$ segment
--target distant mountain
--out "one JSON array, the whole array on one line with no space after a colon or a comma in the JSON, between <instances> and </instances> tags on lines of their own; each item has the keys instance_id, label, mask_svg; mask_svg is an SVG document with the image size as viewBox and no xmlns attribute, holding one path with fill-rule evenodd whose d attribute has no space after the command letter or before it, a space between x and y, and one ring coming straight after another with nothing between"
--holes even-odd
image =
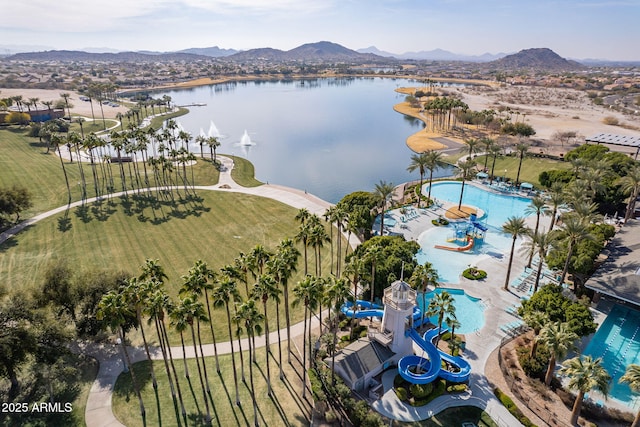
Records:
<instances>
[{"instance_id":1,"label":"distant mountain","mask_svg":"<svg viewBox=\"0 0 640 427\"><path fill-rule=\"evenodd\" d=\"M287 51L269 48L253 49L241 52L228 56L227 59L237 61L255 60L286 61L301 61L314 62L327 61L331 62L366 61L376 61L384 59L380 56L369 53L360 53L335 43L324 41L306 44Z\"/></svg>"},{"instance_id":2,"label":"distant mountain","mask_svg":"<svg viewBox=\"0 0 640 427\"><path fill-rule=\"evenodd\" d=\"M69 62L78 61L93 62L145 62L168 61L192 61L200 59L206 59L206 57L187 53L164 53L152 54L136 52L100 53L92 53L80 51L58 50L51 50L51 51L19 53L6 58L10 60L31 60L54 61Z\"/></svg>"},{"instance_id":3,"label":"distant mountain","mask_svg":"<svg viewBox=\"0 0 640 427\"><path fill-rule=\"evenodd\" d=\"M567 71L583 69L586 67L575 61L568 60L560 56L548 48L534 48L522 50L519 52L491 62L489 64L498 69L529 69L553 71Z\"/></svg>"},{"instance_id":4,"label":"distant mountain","mask_svg":"<svg viewBox=\"0 0 640 427\"><path fill-rule=\"evenodd\" d=\"M223 57L232 55L239 52L238 50L232 49L224 49L217 46L201 48L195 48L183 49L176 52L182 53L186 53L206 56L211 57Z\"/></svg>"},{"instance_id":5,"label":"distant mountain","mask_svg":"<svg viewBox=\"0 0 640 427\"><path fill-rule=\"evenodd\" d=\"M373 46L363 49L356 50L361 53L372 53L380 56L393 57L399 59L429 60L440 61L457 61L480 62L487 62L501 58L507 55L504 53L493 54L487 53L480 55L463 55L440 49L436 49L428 51L408 52L401 54L396 54L378 50L375 46Z\"/></svg>"}]
</instances>

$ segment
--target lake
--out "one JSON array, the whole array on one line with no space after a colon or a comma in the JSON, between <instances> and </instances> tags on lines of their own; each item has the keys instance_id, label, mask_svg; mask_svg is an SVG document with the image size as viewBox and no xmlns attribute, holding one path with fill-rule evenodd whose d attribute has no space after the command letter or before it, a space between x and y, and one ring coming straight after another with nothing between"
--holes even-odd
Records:
<instances>
[{"instance_id":1,"label":"lake","mask_svg":"<svg viewBox=\"0 0 640 427\"><path fill-rule=\"evenodd\" d=\"M345 195L356 190L372 191L381 179L396 184L420 178L418 173L409 174L406 170L413 152L405 145L406 138L424 127L422 122L395 112L392 106L404 100L405 95L395 92L395 88L420 84L404 79L370 78L328 78L308 80L236 82L169 91L153 94L157 98L168 94L176 105L203 103L207 105L190 107L190 113L177 119L182 126L195 137L202 131L207 135L212 121L222 137L218 152L245 157L254 164L256 177L260 181L302 189L334 204ZM245 130L252 145L240 145ZM438 176L450 175L450 169L437 171Z\"/></svg>"}]
</instances>

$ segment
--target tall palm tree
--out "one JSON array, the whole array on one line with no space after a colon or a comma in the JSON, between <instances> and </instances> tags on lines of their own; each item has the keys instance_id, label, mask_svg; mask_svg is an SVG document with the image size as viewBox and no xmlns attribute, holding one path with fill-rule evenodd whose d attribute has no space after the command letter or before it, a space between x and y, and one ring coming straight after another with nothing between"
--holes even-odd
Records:
<instances>
[{"instance_id":1,"label":"tall palm tree","mask_svg":"<svg viewBox=\"0 0 640 427\"><path fill-rule=\"evenodd\" d=\"M307 365L306 363L307 345L311 346L310 338L311 318L311 313L315 307L314 304L317 304L318 297L316 284L317 278L313 276L307 275L303 280L299 282L293 290L295 297L293 305L296 306L303 302L305 308L304 315L303 348L303 378L302 382L303 390L302 397L306 398ZM309 331L309 341L307 341L307 331ZM309 357L309 368L311 365L311 357ZM311 355L311 351L309 351L309 355Z\"/></svg>"},{"instance_id":2,"label":"tall palm tree","mask_svg":"<svg viewBox=\"0 0 640 427\"><path fill-rule=\"evenodd\" d=\"M555 322L546 324L540 331L537 339L541 344L545 346L550 353L550 357L544 381L545 385L549 386L551 382L556 365L556 360L564 357L570 351L575 348L575 343L579 338L577 334L569 329L568 323Z\"/></svg>"},{"instance_id":3,"label":"tall palm tree","mask_svg":"<svg viewBox=\"0 0 640 427\"><path fill-rule=\"evenodd\" d=\"M353 296L354 304L352 308L353 315L352 315L350 331L350 339L353 339L353 333L357 310L357 306L356 302L358 298L358 288L361 283L361 279L366 273L364 260L363 258L353 256L346 266L343 275L348 277L353 286Z\"/></svg>"},{"instance_id":4,"label":"tall palm tree","mask_svg":"<svg viewBox=\"0 0 640 427\"><path fill-rule=\"evenodd\" d=\"M350 301L355 305L355 300L351 297L349 281L343 278L338 278L332 277L332 281L327 291L327 296L333 301L331 305L335 313L333 322L329 321L332 326L333 336L332 365L331 363L332 377L332 384L335 384L335 359L337 340L337 328L338 324L336 320L340 308L345 302Z\"/></svg>"},{"instance_id":5,"label":"tall palm tree","mask_svg":"<svg viewBox=\"0 0 640 427\"><path fill-rule=\"evenodd\" d=\"M461 209L463 197L464 192L465 182L473 177L476 165L476 161L469 159L463 162L457 164L458 168L456 175L462 179L462 183L458 207L459 211Z\"/></svg>"},{"instance_id":6,"label":"tall palm tree","mask_svg":"<svg viewBox=\"0 0 640 427\"><path fill-rule=\"evenodd\" d=\"M188 274L182 277L183 284L179 292L179 296L190 295L194 295L197 297L204 295L204 304L207 310L208 319L212 319L208 292L214 289L214 285L215 275L214 271L209 268L205 262L201 260L197 260L192 268L189 269ZM216 371L219 375L221 373L219 364L216 337L212 322L208 321L209 324L213 342L216 367Z\"/></svg>"},{"instance_id":7,"label":"tall palm tree","mask_svg":"<svg viewBox=\"0 0 640 427\"><path fill-rule=\"evenodd\" d=\"M534 338L531 349L530 356L533 359L536 355L538 343L537 337L544 326L549 323L549 318L548 314L542 311L535 310L526 312L523 317L524 322L533 330L534 334Z\"/></svg>"},{"instance_id":8,"label":"tall palm tree","mask_svg":"<svg viewBox=\"0 0 640 427\"><path fill-rule=\"evenodd\" d=\"M287 347L288 363L291 363L291 345L290 317L289 308L289 292L288 281L297 269L297 265L300 253L291 239L285 239L280 242L276 249L275 259L277 263L272 270L272 274L276 276L283 290L285 313L285 318L287 333ZM279 347L280 355L280 365L282 365L281 356L281 350ZM278 331L281 329L278 326ZM278 322L279 324L279 315ZM279 345L280 347L280 338Z\"/></svg>"},{"instance_id":9,"label":"tall palm tree","mask_svg":"<svg viewBox=\"0 0 640 427\"><path fill-rule=\"evenodd\" d=\"M468 148L468 153L467 160L468 160L472 159L473 154L477 152L479 148L481 142L479 139L475 139L471 138L473 139L466 139L463 141L467 144Z\"/></svg>"},{"instance_id":10,"label":"tall palm tree","mask_svg":"<svg viewBox=\"0 0 640 427\"><path fill-rule=\"evenodd\" d=\"M426 152L427 161L425 167L430 171L429 178L429 188L427 198L431 201L431 191L432 187L433 175L434 171L438 169L442 160L443 155L441 151L430 150ZM422 187L420 193L420 195L422 191Z\"/></svg>"},{"instance_id":11,"label":"tall palm tree","mask_svg":"<svg viewBox=\"0 0 640 427\"><path fill-rule=\"evenodd\" d=\"M535 233L530 230L526 233L529 236L530 240L524 243L523 247L530 255L537 254L540 260L537 267L533 293L537 292L539 285L544 260L549 249L554 243L554 234L541 231Z\"/></svg>"},{"instance_id":12,"label":"tall palm tree","mask_svg":"<svg viewBox=\"0 0 640 427\"><path fill-rule=\"evenodd\" d=\"M427 152L423 153L411 155L411 162L407 168L407 172L413 172L418 170L420 177L420 181L418 193L418 201L417 205L418 209L420 208L422 195L423 178L429 162L428 158L429 156Z\"/></svg>"},{"instance_id":13,"label":"tall palm tree","mask_svg":"<svg viewBox=\"0 0 640 427\"><path fill-rule=\"evenodd\" d=\"M485 155L484 166L484 170L486 173L487 169L488 160L490 156L491 147L496 143L493 139L486 137L480 139L480 143L484 146Z\"/></svg>"},{"instance_id":14,"label":"tall palm tree","mask_svg":"<svg viewBox=\"0 0 640 427\"><path fill-rule=\"evenodd\" d=\"M546 211L547 215L551 216L551 222L549 228L550 231L553 230L555 224L559 209L564 206L565 202L564 185L560 182L554 182L551 186L550 190L547 193L547 203L551 208Z\"/></svg>"},{"instance_id":15,"label":"tall palm tree","mask_svg":"<svg viewBox=\"0 0 640 427\"><path fill-rule=\"evenodd\" d=\"M153 283L149 282L138 281L136 278L132 278L127 281L124 291L124 297L131 305L135 314L137 322L137 325L140 330L146 355L149 362L153 388L157 391L157 382L155 373L144 328L142 319L143 311L147 303L153 288Z\"/></svg>"},{"instance_id":16,"label":"tall palm tree","mask_svg":"<svg viewBox=\"0 0 640 427\"><path fill-rule=\"evenodd\" d=\"M374 195L377 200L377 204L379 205L381 219L380 224L380 236L384 235L383 234L384 226L384 217L387 203L392 199L393 194L395 190L395 187L392 183L381 180L378 184L375 184Z\"/></svg>"},{"instance_id":17,"label":"tall palm tree","mask_svg":"<svg viewBox=\"0 0 640 427\"><path fill-rule=\"evenodd\" d=\"M580 413L585 394L592 390L596 390L604 394L606 399L609 390L610 376L602 365L602 358L593 359L590 355L575 357L566 361L561 368L560 372L569 378L568 387L571 390L576 390L578 393L573 406L571 416L571 424L576 426Z\"/></svg>"},{"instance_id":18,"label":"tall palm tree","mask_svg":"<svg viewBox=\"0 0 640 427\"><path fill-rule=\"evenodd\" d=\"M210 136L206 138L206 144L209 146L211 154L211 158L213 162L216 162L217 158L216 150L221 144L218 139L219 138L212 136Z\"/></svg>"},{"instance_id":19,"label":"tall palm tree","mask_svg":"<svg viewBox=\"0 0 640 427\"><path fill-rule=\"evenodd\" d=\"M522 163L528 151L529 147L529 145L524 143L521 143L516 145L516 151L518 154L519 161L515 185L517 188L519 185L519 180L521 169Z\"/></svg>"},{"instance_id":20,"label":"tall palm tree","mask_svg":"<svg viewBox=\"0 0 640 427\"><path fill-rule=\"evenodd\" d=\"M237 321L243 324L248 336L249 354L249 359L251 360L255 349L252 343L256 333L260 334L262 329L262 325L264 318L255 305L255 301L251 299L241 304L236 315ZM253 363L249 362L250 380L250 384L254 413L254 425L259 426L257 407L257 403L253 378Z\"/></svg>"},{"instance_id":21,"label":"tall palm tree","mask_svg":"<svg viewBox=\"0 0 640 427\"><path fill-rule=\"evenodd\" d=\"M626 176L623 177L618 181L621 185L621 189L624 194L629 194L629 197L625 214L624 220L627 221L632 217L635 210L635 205L640 193L640 166L636 163L631 167Z\"/></svg>"},{"instance_id":22,"label":"tall palm tree","mask_svg":"<svg viewBox=\"0 0 640 427\"><path fill-rule=\"evenodd\" d=\"M533 235L536 235L538 233L540 221L540 216L546 214L548 209L546 205L545 200L541 197L535 196L527 207L524 212L527 215L536 215L536 221L535 226L533 230ZM531 268L531 264L533 259L534 252L532 251L528 260L527 268Z\"/></svg>"},{"instance_id":23,"label":"tall palm tree","mask_svg":"<svg viewBox=\"0 0 640 427\"><path fill-rule=\"evenodd\" d=\"M270 357L269 322L267 306L268 300L271 299L275 301L277 306L279 303L280 290L278 288L274 277L268 274L263 274L258 277L257 281L252 290L253 296L256 300L261 300L263 307L263 313L265 329L265 356L266 360L267 382L268 388L267 392L268 396L271 396L272 392L270 370Z\"/></svg>"},{"instance_id":24,"label":"tall palm tree","mask_svg":"<svg viewBox=\"0 0 640 427\"><path fill-rule=\"evenodd\" d=\"M376 274L377 266L385 260L385 255L382 246L378 244L373 244L366 249L364 256L365 262L371 264L370 293L370 302L373 303L375 294L375 290Z\"/></svg>"},{"instance_id":25,"label":"tall palm tree","mask_svg":"<svg viewBox=\"0 0 640 427\"><path fill-rule=\"evenodd\" d=\"M426 261L423 265L419 265L414 268L412 275L409 279L409 284L415 289L422 288L422 307L421 326L424 326L425 322L426 308L427 308L426 299L427 288L430 284L437 288L439 277L437 271L430 262Z\"/></svg>"},{"instance_id":26,"label":"tall palm tree","mask_svg":"<svg viewBox=\"0 0 640 427\"><path fill-rule=\"evenodd\" d=\"M632 364L627 367L625 373L620 377L619 382L622 383L627 383L631 389L633 393L640 393L640 365L636 364ZM632 427L640 427L640 411L638 411L631 426Z\"/></svg>"},{"instance_id":27,"label":"tall palm tree","mask_svg":"<svg viewBox=\"0 0 640 427\"><path fill-rule=\"evenodd\" d=\"M492 164L490 178L490 183L488 184L492 185L495 175L494 176L495 166L496 160L498 155L500 155L502 151L502 149L499 145L495 144L490 147L489 151L489 155L493 156L492 157Z\"/></svg>"},{"instance_id":28,"label":"tall palm tree","mask_svg":"<svg viewBox=\"0 0 640 427\"><path fill-rule=\"evenodd\" d=\"M235 396L236 396L235 403L239 406L240 402L235 354L234 345L234 341L231 327L232 323L230 309L230 305L240 301L241 299L237 288L237 284L234 279L226 275L225 275L218 281L213 293L213 302L215 307L224 306L226 311L229 340L231 349L232 363L232 367L234 376Z\"/></svg>"},{"instance_id":29,"label":"tall palm tree","mask_svg":"<svg viewBox=\"0 0 640 427\"><path fill-rule=\"evenodd\" d=\"M68 176L66 169L64 165L64 161L62 156L60 147L63 143L63 139L58 133L52 134L50 139L51 143L58 151L58 155L60 160L63 173L65 180L66 185L68 192L68 204L70 204L72 199L69 181Z\"/></svg>"},{"instance_id":30,"label":"tall palm tree","mask_svg":"<svg viewBox=\"0 0 640 427\"><path fill-rule=\"evenodd\" d=\"M318 223L311 228L308 242L310 246L314 248L315 266L315 273L318 277L322 275L321 262L321 250L324 246L324 243L329 242L330 238L326 231L324 224Z\"/></svg>"},{"instance_id":31,"label":"tall palm tree","mask_svg":"<svg viewBox=\"0 0 640 427\"><path fill-rule=\"evenodd\" d=\"M506 234L510 234L512 237L512 242L508 266L507 272L504 285L503 290L508 290L509 283L513 260L515 250L516 240L526 234L528 229L525 225L525 220L521 217L509 217L506 223L502 224L502 232Z\"/></svg>"},{"instance_id":32,"label":"tall palm tree","mask_svg":"<svg viewBox=\"0 0 640 427\"><path fill-rule=\"evenodd\" d=\"M569 269L570 262L573 255L573 252L578 242L582 240L592 240L593 237L589 231L587 224L582 220L575 216L571 215L567 215L560 229L568 245L567 250L567 255L561 277L560 283L563 284Z\"/></svg>"},{"instance_id":33,"label":"tall palm tree","mask_svg":"<svg viewBox=\"0 0 640 427\"><path fill-rule=\"evenodd\" d=\"M446 316L456 318L455 314L456 310L453 297L448 292L444 291L434 295L426 309L428 317L438 315L438 335L436 339L436 345L439 340L443 322Z\"/></svg>"},{"instance_id":34,"label":"tall palm tree","mask_svg":"<svg viewBox=\"0 0 640 427\"><path fill-rule=\"evenodd\" d=\"M307 275L308 273L308 251L307 253L308 244L311 232L311 227L309 223L301 223L299 230L295 237L295 242L301 242L303 246L304 262L304 274Z\"/></svg>"},{"instance_id":35,"label":"tall palm tree","mask_svg":"<svg viewBox=\"0 0 640 427\"><path fill-rule=\"evenodd\" d=\"M98 305L97 320L105 320L112 330L118 334L127 365L131 378L132 384L139 401L140 412L144 422L146 416L146 412L140 390L126 345L125 338L125 324L127 320L132 314L126 300L123 292L114 291L110 291L102 297Z\"/></svg>"}]
</instances>

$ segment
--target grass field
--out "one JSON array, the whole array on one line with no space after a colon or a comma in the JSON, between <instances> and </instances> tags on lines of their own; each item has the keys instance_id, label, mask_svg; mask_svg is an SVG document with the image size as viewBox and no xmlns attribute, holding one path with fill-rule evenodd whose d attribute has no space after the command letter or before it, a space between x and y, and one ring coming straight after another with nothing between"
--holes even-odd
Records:
<instances>
[{"instance_id":1,"label":"grass field","mask_svg":"<svg viewBox=\"0 0 640 427\"><path fill-rule=\"evenodd\" d=\"M567 162L537 157L527 157L523 160L519 180L519 182L528 182L533 184L540 189L539 176L542 171L555 169L566 170L571 168L571 163ZM518 169L519 159L514 156L504 156L496 159L494 172L495 176L501 177L505 176L513 181L516 179ZM479 166L484 166L485 156L479 156L475 159ZM487 167L490 173L493 159L490 157L488 160Z\"/></svg>"},{"instance_id":2,"label":"grass field","mask_svg":"<svg viewBox=\"0 0 640 427\"><path fill-rule=\"evenodd\" d=\"M479 427L497 427L498 425L493 421L489 415L481 409L473 406L463 406L461 407L449 408L426 420L418 422L408 423L394 422L392 426L399 427L443 427L460 426L465 422L470 422Z\"/></svg>"},{"instance_id":3,"label":"grass field","mask_svg":"<svg viewBox=\"0 0 640 427\"><path fill-rule=\"evenodd\" d=\"M271 398L267 394L265 348L257 348L256 362L253 366L259 423L263 426L299 426L308 425L310 419L311 393L307 391L307 399L302 399L300 362L292 356L293 367L286 362L286 356L283 352L285 379L279 380L278 350L277 345L272 347L270 362L273 393ZM249 385L249 355L246 351L244 355L246 384L241 381L240 374L239 358L237 354L239 393L242 406L235 406L235 392L231 356L225 355L220 356L221 375L216 374L213 356L205 358L211 393L209 399L213 425L228 426L254 426L253 408ZM178 425L163 361L153 361L154 368L158 382L158 391L157 396L152 386L149 365L147 361L134 364L134 371L139 381L145 385L142 390L146 413L146 426L174 426ZM188 364L190 379L185 379L183 360L176 360L175 364L189 420L189 425L196 426L204 425L202 416L205 414L204 397L197 370L195 359L189 359ZM113 398L113 408L117 418L128 427L143 426L138 401L131 383L130 374L121 374L116 383ZM283 351L287 348L283 342Z\"/></svg>"}]
</instances>

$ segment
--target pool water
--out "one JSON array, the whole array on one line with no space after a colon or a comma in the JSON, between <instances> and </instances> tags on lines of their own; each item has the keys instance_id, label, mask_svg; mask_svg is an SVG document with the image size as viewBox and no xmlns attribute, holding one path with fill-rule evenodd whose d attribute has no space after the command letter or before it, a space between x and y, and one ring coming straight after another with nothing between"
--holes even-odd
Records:
<instances>
[{"instance_id":1,"label":"pool water","mask_svg":"<svg viewBox=\"0 0 640 427\"><path fill-rule=\"evenodd\" d=\"M637 397L633 395L628 384L619 384L619 379L625 372L627 366L631 364L640 364L640 312L620 305L615 305L603 323L592 338L584 352L585 355L590 355L595 358L603 357L603 365L612 378L610 385L609 397L620 401L626 405L633 406Z\"/></svg>"},{"instance_id":2,"label":"pool water","mask_svg":"<svg viewBox=\"0 0 640 427\"><path fill-rule=\"evenodd\" d=\"M487 191L477 186L466 183L465 185L462 204L479 208L486 213L484 217L480 218L481 222L498 229L512 216L528 216L525 211L531 202L531 199L515 196L505 195L491 191ZM458 204L459 200L462 182L437 182L432 184L431 194L432 198ZM423 190L423 194L428 194L428 183Z\"/></svg>"},{"instance_id":3,"label":"pool water","mask_svg":"<svg viewBox=\"0 0 640 427\"><path fill-rule=\"evenodd\" d=\"M464 290L444 288L437 288L433 291L427 292L424 299L424 306L423 305L423 292L418 292L416 299L419 307L422 311L426 305L427 307L435 294L439 294L445 291L449 293L454 298L454 305L456 308L455 315L461 326L456 329L456 333L465 334L471 333L482 328L485 322L484 315L484 305L481 299L472 297L466 294ZM438 316L429 317L431 323L437 325L438 321ZM443 328L447 328L446 323L443 323Z\"/></svg>"}]
</instances>

